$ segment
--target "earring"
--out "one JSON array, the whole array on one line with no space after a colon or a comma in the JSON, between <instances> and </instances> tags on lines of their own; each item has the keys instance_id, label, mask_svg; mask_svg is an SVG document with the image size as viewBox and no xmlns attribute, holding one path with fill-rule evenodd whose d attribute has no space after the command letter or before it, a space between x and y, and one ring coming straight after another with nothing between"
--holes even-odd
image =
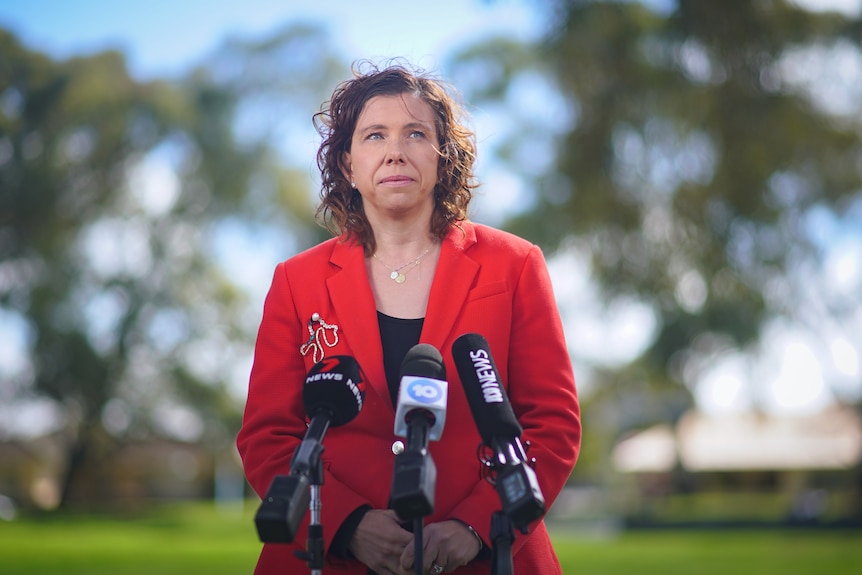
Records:
<instances>
[{"instance_id":1,"label":"earring","mask_svg":"<svg viewBox=\"0 0 862 575\"><path fill-rule=\"evenodd\" d=\"M356 187L355 181L352 181L351 179L351 187L355 189Z\"/></svg>"}]
</instances>

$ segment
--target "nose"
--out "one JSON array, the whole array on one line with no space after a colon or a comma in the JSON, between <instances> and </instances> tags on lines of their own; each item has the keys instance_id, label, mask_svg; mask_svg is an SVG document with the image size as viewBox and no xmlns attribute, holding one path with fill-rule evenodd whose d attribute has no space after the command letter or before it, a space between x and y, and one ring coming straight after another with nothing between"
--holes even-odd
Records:
<instances>
[{"instance_id":1,"label":"nose","mask_svg":"<svg viewBox=\"0 0 862 575\"><path fill-rule=\"evenodd\" d=\"M396 140L392 140L387 148L386 153L385 160L387 164L400 163L404 163L405 161L404 155L402 151L400 143Z\"/></svg>"}]
</instances>

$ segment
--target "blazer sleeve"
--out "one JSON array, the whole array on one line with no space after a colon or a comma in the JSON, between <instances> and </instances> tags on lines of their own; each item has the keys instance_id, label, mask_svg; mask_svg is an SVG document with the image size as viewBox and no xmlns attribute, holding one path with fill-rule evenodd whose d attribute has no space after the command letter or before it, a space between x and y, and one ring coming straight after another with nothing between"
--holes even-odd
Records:
<instances>
[{"instance_id":1,"label":"blazer sleeve","mask_svg":"<svg viewBox=\"0 0 862 575\"><path fill-rule=\"evenodd\" d=\"M524 266L515 289L511 332L508 351L508 395L514 411L523 429L522 441L529 442L528 459L536 459L535 471L548 507L553 503L567 481L576 462L580 450L581 430L580 410L573 371L562 324L547 266L541 250L534 245L524 260Z\"/></svg>"},{"instance_id":2,"label":"blazer sleeve","mask_svg":"<svg viewBox=\"0 0 862 575\"><path fill-rule=\"evenodd\" d=\"M299 341L299 331L291 326L299 324L283 262L277 266L270 289L265 299L262 317L255 346L255 350L242 426L237 438L237 447L242 458L247 480L260 497L264 496L272 480L276 475L288 473L292 456L305 432L305 420L301 394L301 384L305 375L304 363L297 351L303 342Z\"/></svg>"}]
</instances>

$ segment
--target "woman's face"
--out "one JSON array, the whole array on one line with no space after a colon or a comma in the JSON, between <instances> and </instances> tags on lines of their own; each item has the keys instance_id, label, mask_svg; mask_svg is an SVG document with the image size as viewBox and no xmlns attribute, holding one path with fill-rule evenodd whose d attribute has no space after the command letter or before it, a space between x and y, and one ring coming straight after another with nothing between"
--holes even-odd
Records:
<instances>
[{"instance_id":1,"label":"woman's face","mask_svg":"<svg viewBox=\"0 0 862 575\"><path fill-rule=\"evenodd\" d=\"M406 93L398 95L375 96L368 101L359 116L351 141L351 151L344 157L345 175L355 186L362 196L366 214L372 224L385 218L402 218L426 214L429 219L434 207L433 190L436 183L439 159L434 112L426 102L414 94Z\"/></svg>"}]
</instances>

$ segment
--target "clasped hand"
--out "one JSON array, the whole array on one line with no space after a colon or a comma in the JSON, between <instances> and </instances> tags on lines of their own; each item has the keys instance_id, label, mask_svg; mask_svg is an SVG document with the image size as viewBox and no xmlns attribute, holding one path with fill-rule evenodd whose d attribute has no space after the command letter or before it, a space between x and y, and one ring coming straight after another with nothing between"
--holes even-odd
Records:
<instances>
[{"instance_id":1,"label":"clasped hand","mask_svg":"<svg viewBox=\"0 0 862 575\"><path fill-rule=\"evenodd\" d=\"M414 571L415 548L413 534L402 527L395 512L391 510L371 510L365 514L358 526L349 546L351 553L361 562L380 575L411 575ZM423 526L423 572L428 573L451 572L472 560L480 552L480 545L478 541L464 524L454 520L441 521Z\"/></svg>"}]
</instances>

